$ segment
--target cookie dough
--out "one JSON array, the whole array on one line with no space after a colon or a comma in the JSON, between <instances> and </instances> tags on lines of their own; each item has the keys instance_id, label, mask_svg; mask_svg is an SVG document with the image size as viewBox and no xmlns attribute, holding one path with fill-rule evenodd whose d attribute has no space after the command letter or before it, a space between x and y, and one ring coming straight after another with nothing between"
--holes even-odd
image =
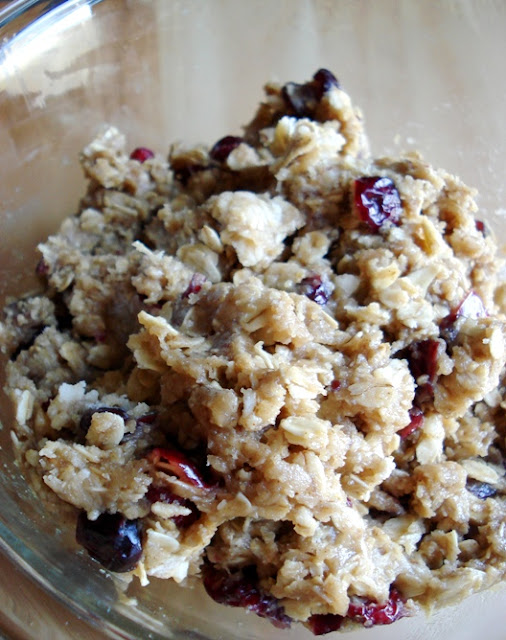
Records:
<instances>
[{"instance_id":1,"label":"cookie dough","mask_svg":"<svg viewBox=\"0 0 506 640\"><path fill-rule=\"evenodd\" d=\"M436 170L416 154L377 158L371 156L361 114L330 72L321 68L308 83L267 84L265 99L241 137L226 136L211 147L173 144L167 157L143 148L127 151L125 137L114 128L106 128L80 155L88 186L77 213L40 247L41 292L10 303L5 309L0 334L3 351L9 355L7 388L16 408L13 445L28 482L56 510L77 524L77 541L104 566L148 583L151 578L171 579L183 585L202 580L210 596L224 604L244 607L282 627L299 621L318 635L356 625L387 624L419 610L448 605L506 578L506 482L505 317L502 312L496 245L477 208L474 191L443 170Z\"/></svg>"}]
</instances>

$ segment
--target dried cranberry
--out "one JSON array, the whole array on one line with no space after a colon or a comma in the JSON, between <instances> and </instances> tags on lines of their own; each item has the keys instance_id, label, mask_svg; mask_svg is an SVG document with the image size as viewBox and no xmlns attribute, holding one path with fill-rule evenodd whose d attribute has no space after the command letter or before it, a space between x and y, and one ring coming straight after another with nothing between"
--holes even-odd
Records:
<instances>
[{"instance_id":1,"label":"dried cranberry","mask_svg":"<svg viewBox=\"0 0 506 640\"><path fill-rule=\"evenodd\" d=\"M437 371L437 361L441 345L436 339L428 339L421 341L412 343L407 348L407 357L410 370L415 380L422 376L427 376L429 382L434 382Z\"/></svg>"},{"instance_id":2,"label":"dried cranberry","mask_svg":"<svg viewBox=\"0 0 506 640\"><path fill-rule=\"evenodd\" d=\"M456 308L453 309L439 324L441 336L450 348L455 341L458 335L458 329L455 325L458 318L462 317L473 318L486 317L487 313L486 309L481 298L472 290L470 290Z\"/></svg>"},{"instance_id":3,"label":"dried cranberry","mask_svg":"<svg viewBox=\"0 0 506 640\"><path fill-rule=\"evenodd\" d=\"M330 387L330 388L332 391L336 391L340 389L341 387L341 383L339 380L335 379L331 382Z\"/></svg>"},{"instance_id":4,"label":"dried cranberry","mask_svg":"<svg viewBox=\"0 0 506 640\"><path fill-rule=\"evenodd\" d=\"M438 359L441 347L441 343L434 339L426 339L426 340L415 342L411 344L398 355L405 357L408 361L408 365L413 378L417 381L421 376L425 379L419 384L415 392L415 403L420 404L432 400L434 393L434 383L436 379Z\"/></svg>"},{"instance_id":5,"label":"dried cranberry","mask_svg":"<svg viewBox=\"0 0 506 640\"><path fill-rule=\"evenodd\" d=\"M470 290L456 308L451 311L440 323L440 328L445 329L456 322L459 317L474 318L486 317L488 314L483 302L477 293L472 290Z\"/></svg>"},{"instance_id":6,"label":"dried cranberry","mask_svg":"<svg viewBox=\"0 0 506 640\"><path fill-rule=\"evenodd\" d=\"M200 513L195 504L190 500L182 497L175 494L165 487L156 487L151 485L146 493L146 497L151 504L158 502L162 502L168 504L177 504L190 510L190 513L186 515L173 516L172 519L178 528L184 529L190 526L199 519Z\"/></svg>"},{"instance_id":7,"label":"dried cranberry","mask_svg":"<svg viewBox=\"0 0 506 640\"><path fill-rule=\"evenodd\" d=\"M49 266L46 261L42 258L41 258L38 263L36 267L36 274L40 276L48 275L49 271Z\"/></svg>"},{"instance_id":8,"label":"dried cranberry","mask_svg":"<svg viewBox=\"0 0 506 640\"><path fill-rule=\"evenodd\" d=\"M423 425L424 419L424 413L417 407L415 406L410 409L409 414L411 419L409 424L401 430L397 432L399 436L403 439L407 437L413 433L417 430Z\"/></svg>"},{"instance_id":9,"label":"dried cranberry","mask_svg":"<svg viewBox=\"0 0 506 640\"><path fill-rule=\"evenodd\" d=\"M340 629L345 619L344 617L336 614L313 614L308 620L308 626L311 632L315 635L323 635Z\"/></svg>"},{"instance_id":10,"label":"dried cranberry","mask_svg":"<svg viewBox=\"0 0 506 640\"><path fill-rule=\"evenodd\" d=\"M385 603L381 604L371 600L367 600L357 599L350 603L346 617L361 624L365 627L371 627L377 625L386 625L391 624L399 619L408 615L405 603L400 594L396 589L392 588L390 594L389 598Z\"/></svg>"},{"instance_id":11,"label":"dried cranberry","mask_svg":"<svg viewBox=\"0 0 506 640\"><path fill-rule=\"evenodd\" d=\"M318 104L321 100L324 94L328 92L332 87L339 87L339 82L331 72L325 69L321 69L314 74L312 81L303 84L299 84L292 82L285 84L282 88L281 94L287 106L293 111L295 116L299 118L306 117L312 117Z\"/></svg>"},{"instance_id":12,"label":"dried cranberry","mask_svg":"<svg viewBox=\"0 0 506 640\"><path fill-rule=\"evenodd\" d=\"M154 158L154 152L148 148L143 147L139 147L134 149L130 155L130 159L135 160L142 163L149 159Z\"/></svg>"},{"instance_id":13,"label":"dried cranberry","mask_svg":"<svg viewBox=\"0 0 506 640\"><path fill-rule=\"evenodd\" d=\"M113 514L103 513L95 520L89 520L85 512L81 512L78 517L76 531L76 541L86 549L90 556L102 564L105 568L115 572L126 572L135 568L142 554L142 532L139 520L129 520L119 513Z\"/></svg>"},{"instance_id":14,"label":"dried cranberry","mask_svg":"<svg viewBox=\"0 0 506 640\"><path fill-rule=\"evenodd\" d=\"M285 614L284 609L277 599L263 592L259 587L256 567L247 567L229 572L224 569L219 569L207 564L204 568L204 577L203 584L209 596L218 603L230 606L246 608L261 617L269 619L273 625L279 628L288 628L292 620Z\"/></svg>"},{"instance_id":15,"label":"dried cranberry","mask_svg":"<svg viewBox=\"0 0 506 640\"><path fill-rule=\"evenodd\" d=\"M137 425L141 425L145 424L150 425L154 424L157 418L158 418L158 414L156 411L152 411L139 417L136 421Z\"/></svg>"},{"instance_id":16,"label":"dried cranberry","mask_svg":"<svg viewBox=\"0 0 506 640\"><path fill-rule=\"evenodd\" d=\"M404 600L396 589L392 587L389 598L385 603L381 604L371 600L367 600L360 598L354 598L349 607L346 616L334 614L316 614L310 617L308 621L308 626L314 635L323 635L339 629L347 618L368 628L377 625L386 625L391 624L399 619L408 615Z\"/></svg>"},{"instance_id":17,"label":"dried cranberry","mask_svg":"<svg viewBox=\"0 0 506 640\"><path fill-rule=\"evenodd\" d=\"M497 494L497 490L491 485L487 483L483 482L470 478L468 478L466 488L477 497L484 500Z\"/></svg>"},{"instance_id":18,"label":"dried cranberry","mask_svg":"<svg viewBox=\"0 0 506 640\"><path fill-rule=\"evenodd\" d=\"M84 435L87 433L91 425L92 420L92 416L96 413L102 413L106 412L118 415L126 422L130 418L127 412L119 407L99 407L97 408L91 408L87 410L82 414L79 425L79 431Z\"/></svg>"},{"instance_id":19,"label":"dried cranberry","mask_svg":"<svg viewBox=\"0 0 506 640\"><path fill-rule=\"evenodd\" d=\"M486 226L484 222L480 220L475 220L475 226L476 230L480 232L485 236L487 235L487 230Z\"/></svg>"},{"instance_id":20,"label":"dried cranberry","mask_svg":"<svg viewBox=\"0 0 506 640\"><path fill-rule=\"evenodd\" d=\"M205 283L207 279L206 276L197 272L192 275L189 285L182 295L183 298L187 298L191 294L196 294L200 292L204 283Z\"/></svg>"},{"instance_id":21,"label":"dried cranberry","mask_svg":"<svg viewBox=\"0 0 506 640\"><path fill-rule=\"evenodd\" d=\"M369 176L356 179L354 183L354 204L358 217L369 226L372 231L377 232L387 221L393 224L399 224L402 211L402 205L399 193L394 183L390 178L378 176Z\"/></svg>"},{"instance_id":22,"label":"dried cranberry","mask_svg":"<svg viewBox=\"0 0 506 640\"><path fill-rule=\"evenodd\" d=\"M298 288L299 294L306 295L311 300L322 306L327 303L332 292L330 285L326 280L325 282L319 274L313 274L303 279L299 284Z\"/></svg>"},{"instance_id":23,"label":"dried cranberry","mask_svg":"<svg viewBox=\"0 0 506 640\"><path fill-rule=\"evenodd\" d=\"M213 488L211 484L205 481L202 475L198 470L194 463L182 452L174 448L159 448L151 449L147 456L147 460L154 465L157 470L176 476L181 480L201 489L208 489Z\"/></svg>"},{"instance_id":24,"label":"dried cranberry","mask_svg":"<svg viewBox=\"0 0 506 640\"><path fill-rule=\"evenodd\" d=\"M224 137L217 141L211 149L209 153L210 158L220 163L225 162L228 157L232 151L236 148L243 142L244 142L243 138L229 135Z\"/></svg>"}]
</instances>

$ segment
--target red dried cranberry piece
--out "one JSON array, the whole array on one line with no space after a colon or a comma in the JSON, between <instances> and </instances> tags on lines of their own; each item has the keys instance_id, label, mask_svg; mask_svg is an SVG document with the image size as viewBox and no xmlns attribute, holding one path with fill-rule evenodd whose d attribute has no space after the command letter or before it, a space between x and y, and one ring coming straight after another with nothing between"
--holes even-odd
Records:
<instances>
[{"instance_id":1,"label":"red dried cranberry piece","mask_svg":"<svg viewBox=\"0 0 506 640\"><path fill-rule=\"evenodd\" d=\"M278 628L289 628L292 619L285 614L284 609L277 599L261 591L258 584L258 577L255 567L247 567L230 572L224 569L219 569L207 564L204 569L204 577L203 584L209 596L218 603L230 606L246 608L261 617L269 619L272 624Z\"/></svg>"},{"instance_id":2,"label":"red dried cranberry piece","mask_svg":"<svg viewBox=\"0 0 506 640\"><path fill-rule=\"evenodd\" d=\"M205 283L207 279L206 276L197 272L192 275L189 285L182 295L183 298L187 298L191 294L196 294L200 292L204 283Z\"/></svg>"},{"instance_id":3,"label":"red dried cranberry piece","mask_svg":"<svg viewBox=\"0 0 506 640\"><path fill-rule=\"evenodd\" d=\"M477 293L472 290L470 290L456 308L451 311L440 323L440 328L446 329L456 322L459 317L474 318L486 317L488 314L483 302Z\"/></svg>"},{"instance_id":4,"label":"red dried cranberry piece","mask_svg":"<svg viewBox=\"0 0 506 640\"><path fill-rule=\"evenodd\" d=\"M44 276L48 274L49 272L49 266L44 259L45 258L41 258L38 263L36 267L36 274L40 276Z\"/></svg>"},{"instance_id":5,"label":"red dried cranberry piece","mask_svg":"<svg viewBox=\"0 0 506 640\"><path fill-rule=\"evenodd\" d=\"M313 614L308 620L308 626L311 632L315 635L322 635L339 630L342 625L345 618L342 616L335 614Z\"/></svg>"},{"instance_id":6,"label":"red dried cranberry piece","mask_svg":"<svg viewBox=\"0 0 506 640\"><path fill-rule=\"evenodd\" d=\"M310 299L318 304L323 306L327 303L332 292L329 283L323 280L319 274L312 274L302 280L299 284L298 289L300 294L305 295Z\"/></svg>"},{"instance_id":7,"label":"red dried cranberry piece","mask_svg":"<svg viewBox=\"0 0 506 640\"><path fill-rule=\"evenodd\" d=\"M85 548L89 555L107 569L116 572L126 572L135 568L142 554L142 532L139 520L129 520L119 513L113 514L103 513L94 521L89 520L85 512L81 512L78 517L76 531L76 541Z\"/></svg>"},{"instance_id":8,"label":"red dried cranberry piece","mask_svg":"<svg viewBox=\"0 0 506 640\"><path fill-rule=\"evenodd\" d=\"M378 176L369 176L356 179L354 183L354 204L358 217L370 227L371 231L377 232L382 226L387 221L395 225L399 224L402 212L402 205L399 193L394 183L390 178Z\"/></svg>"},{"instance_id":9,"label":"red dried cranberry piece","mask_svg":"<svg viewBox=\"0 0 506 640\"><path fill-rule=\"evenodd\" d=\"M399 436L403 439L407 437L413 433L417 430L422 427L424 420L424 413L417 407L415 406L410 409L409 414L411 419L409 424L401 430L397 432Z\"/></svg>"},{"instance_id":10,"label":"red dried cranberry piece","mask_svg":"<svg viewBox=\"0 0 506 640\"><path fill-rule=\"evenodd\" d=\"M468 478L467 482L466 487L469 491L482 500L484 500L497 494L497 490L491 485L487 483L483 482L470 478Z\"/></svg>"},{"instance_id":11,"label":"red dried cranberry piece","mask_svg":"<svg viewBox=\"0 0 506 640\"><path fill-rule=\"evenodd\" d=\"M314 635L322 635L334 631L339 630L346 618L362 625L367 628L377 625L388 625L409 614L405 606L405 602L398 591L392 587L389 598L385 603L381 604L371 600L367 600L360 598L355 598L350 604L347 613L345 617L335 614L316 614L310 617L308 621L310 629Z\"/></svg>"},{"instance_id":12,"label":"red dried cranberry piece","mask_svg":"<svg viewBox=\"0 0 506 640\"><path fill-rule=\"evenodd\" d=\"M480 220L475 220L475 228L485 236L487 235L487 230L486 226L484 222Z\"/></svg>"},{"instance_id":13,"label":"red dried cranberry piece","mask_svg":"<svg viewBox=\"0 0 506 640\"><path fill-rule=\"evenodd\" d=\"M149 159L154 158L154 152L148 148L142 147L138 147L133 150L130 155L130 159L135 160L142 163Z\"/></svg>"},{"instance_id":14,"label":"red dried cranberry piece","mask_svg":"<svg viewBox=\"0 0 506 640\"><path fill-rule=\"evenodd\" d=\"M389 598L385 603L381 604L374 601L357 599L350 603L346 617L361 624L365 627L371 627L377 625L386 625L391 624L399 619L408 615L408 612L405 606L405 602L398 591L392 587Z\"/></svg>"},{"instance_id":15,"label":"red dried cranberry piece","mask_svg":"<svg viewBox=\"0 0 506 640\"><path fill-rule=\"evenodd\" d=\"M79 431L84 435L87 433L91 425L92 420L92 416L96 413L102 413L106 412L118 415L126 422L129 418L129 414L124 410L119 407L100 407L96 408L91 408L87 410L82 414L79 425Z\"/></svg>"},{"instance_id":16,"label":"red dried cranberry piece","mask_svg":"<svg viewBox=\"0 0 506 640\"><path fill-rule=\"evenodd\" d=\"M211 149L209 153L210 158L220 163L225 162L228 157L232 151L236 148L243 142L244 142L243 138L229 135L224 137L217 141Z\"/></svg>"},{"instance_id":17,"label":"red dried cranberry piece","mask_svg":"<svg viewBox=\"0 0 506 640\"><path fill-rule=\"evenodd\" d=\"M428 376L428 382L434 382L437 371L437 363L439 352L441 345L436 339L427 339L422 341L414 342L407 347L407 357L410 370L415 380L422 376Z\"/></svg>"},{"instance_id":18,"label":"red dried cranberry piece","mask_svg":"<svg viewBox=\"0 0 506 640\"><path fill-rule=\"evenodd\" d=\"M184 529L190 526L199 519L200 513L195 504L190 500L177 495L164 487L156 487L151 485L146 493L146 497L150 503L161 502L169 504L177 504L185 507L192 512L186 515L173 516L172 519L178 528Z\"/></svg>"},{"instance_id":19,"label":"red dried cranberry piece","mask_svg":"<svg viewBox=\"0 0 506 640\"><path fill-rule=\"evenodd\" d=\"M439 323L441 336L450 347L455 341L458 334L458 330L455 324L459 317L475 318L484 317L488 315L487 311L481 299L472 289L466 295L456 308L455 308Z\"/></svg>"},{"instance_id":20,"label":"red dried cranberry piece","mask_svg":"<svg viewBox=\"0 0 506 640\"><path fill-rule=\"evenodd\" d=\"M136 423L141 425L145 424L149 425L154 424L157 418L158 418L158 414L156 411L152 411L137 418Z\"/></svg>"},{"instance_id":21,"label":"red dried cranberry piece","mask_svg":"<svg viewBox=\"0 0 506 640\"><path fill-rule=\"evenodd\" d=\"M148 461L154 465L157 470L176 476L181 480L201 489L209 489L213 486L205 481L202 475L198 470L194 463L184 454L180 451L174 448L162 448L158 447L151 450L146 457Z\"/></svg>"},{"instance_id":22,"label":"red dried cranberry piece","mask_svg":"<svg viewBox=\"0 0 506 640\"><path fill-rule=\"evenodd\" d=\"M416 381L424 375L425 381L418 385L415 392L415 401L418 405L431 400L434 394L434 384L437 372L437 365L439 354L442 344L434 339L427 339L422 341L416 342L410 345L401 353L402 357L406 357L411 374Z\"/></svg>"},{"instance_id":23,"label":"red dried cranberry piece","mask_svg":"<svg viewBox=\"0 0 506 640\"><path fill-rule=\"evenodd\" d=\"M330 388L332 391L336 391L340 389L341 387L341 383L339 380L335 379L331 382L330 387Z\"/></svg>"},{"instance_id":24,"label":"red dried cranberry piece","mask_svg":"<svg viewBox=\"0 0 506 640\"><path fill-rule=\"evenodd\" d=\"M287 83L282 87L281 94L287 106L293 111L295 116L299 118L306 117L312 117L317 106L324 94L328 92L333 87L339 87L338 81L332 73L325 69L320 69L314 75L312 81L303 84L299 84L292 82Z\"/></svg>"}]
</instances>

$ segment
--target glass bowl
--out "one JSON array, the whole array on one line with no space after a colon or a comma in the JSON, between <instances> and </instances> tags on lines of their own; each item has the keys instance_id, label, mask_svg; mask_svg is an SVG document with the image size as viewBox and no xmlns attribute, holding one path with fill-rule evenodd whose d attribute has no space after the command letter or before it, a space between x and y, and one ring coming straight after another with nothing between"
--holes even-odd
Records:
<instances>
[{"instance_id":1,"label":"glass bowl","mask_svg":"<svg viewBox=\"0 0 506 640\"><path fill-rule=\"evenodd\" d=\"M466 0L425 3L390 0L374 3L363 0L212 0L70 0L66 2L18 0L0 7L0 266L0 301L35 287L36 244L56 229L63 216L73 212L85 185L76 159L79 151L105 123L114 124L126 133L131 147L147 145L163 152L172 141L211 142L229 133L236 134L252 114L267 80L304 82L321 66L333 70L358 105L362 107L375 154L418 148L434 165L444 167L479 189L481 212L502 242L506 231L503 174L506 164L506 75L504 64L506 49L506 4ZM109 636L118 638L231 639L301 639L313 637L301 627L281 632L254 615L216 605L199 590L184 590L162 582L134 590L137 606L119 600L112 579L74 545L72 530L58 526L58 516L45 510L25 484L13 460L9 433L10 407L2 395L0 442L1 465L0 540L5 554L50 593ZM464 640L486 635L488 640L503 640L505 624L504 589L498 588L434 616L402 620L393 626L353 632L353 640L440 638Z\"/></svg>"}]
</instances>

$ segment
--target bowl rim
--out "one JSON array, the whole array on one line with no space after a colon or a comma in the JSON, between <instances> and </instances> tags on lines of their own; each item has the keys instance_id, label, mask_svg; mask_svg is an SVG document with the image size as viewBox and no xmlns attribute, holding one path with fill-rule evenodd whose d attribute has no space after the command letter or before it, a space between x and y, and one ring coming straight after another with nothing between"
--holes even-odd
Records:
<instances>
[{"instance_id":1,"label":"bowl rim","mask_svg":"<svg viewBox=\"0 0 506 640\"><path fill-rule=\"evenodd\" d=\"M6 46L10 40L26 29L35 27L40 28L45 26L44 21L48 19L51 20L57 20L72 11L81 6L88 6L90 7L103 1L104 0L12 0L4 6L0 8L0 50ZM23 23L22 18L33 9L37 11L30 15L25 24ZM14 27L13 31L9 33L9 27ZM39 21L43 21L41 23L36 25ZM19 27L18 31L15 27Z\"/></svg>"}]
</instances>

